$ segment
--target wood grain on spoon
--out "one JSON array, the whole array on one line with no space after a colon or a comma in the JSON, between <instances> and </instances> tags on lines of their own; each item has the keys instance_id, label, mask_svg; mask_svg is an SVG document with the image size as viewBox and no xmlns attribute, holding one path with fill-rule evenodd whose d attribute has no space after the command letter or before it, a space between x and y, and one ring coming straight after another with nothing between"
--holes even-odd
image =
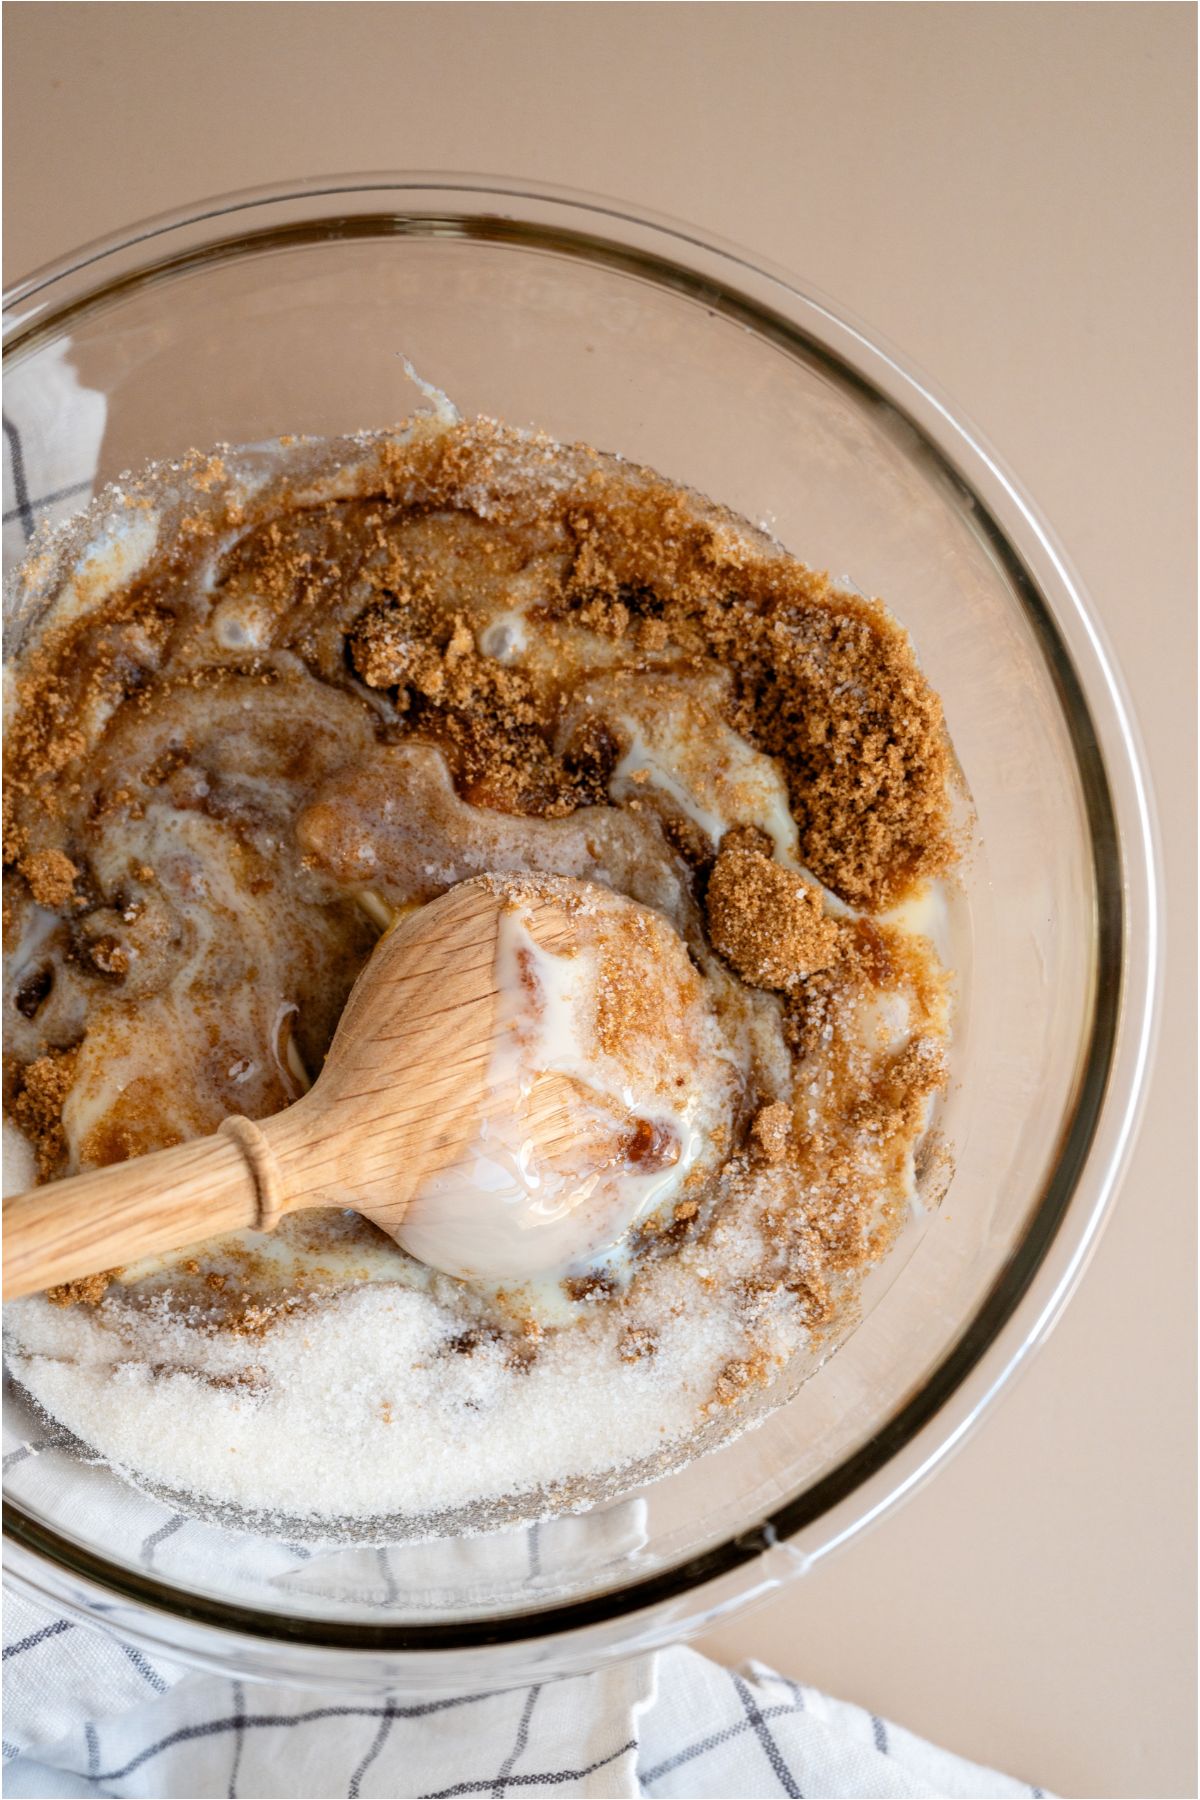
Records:
<instances>
[{"instance_id":1,"label":"wood grain on spoon","mask_svg":"<svg viewBox=\"0 0 1200 1800\"><path fill-rule=\"evenodd\" d=\"M414 1192L427 1176L454 1163L476 1138L485 1108L498 1100L488 1089L497 1012L496 947L505 898L482 881L468 881L399 922L382 937L351 993L320 1076L308 1095L268 1121L229 1119L210 1137L27 1191L4 1200L4 1297L24 1295L234 1231L272 1227L283 1214L308 1208L352 1207L391 1235L400 1228ZM524 1127L549 1154L569 1143L572 1132L571 1083L546 1075L523 1118ZM558 900L532 897L524 907L527 925L541 946L551 952L570 938L571 923Z\"/></svg>"}]
</instances>

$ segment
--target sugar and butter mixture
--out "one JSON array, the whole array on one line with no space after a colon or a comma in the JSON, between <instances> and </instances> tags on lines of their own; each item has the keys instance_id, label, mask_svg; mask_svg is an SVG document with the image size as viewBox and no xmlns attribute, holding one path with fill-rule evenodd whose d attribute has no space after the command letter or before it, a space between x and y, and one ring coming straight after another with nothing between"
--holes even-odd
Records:
<instances>
[{"instance_id":1,"label":"sugar and butter mixture","mask_svg":"<svg viewBox=\"0 0 1200 1800\"><path fill-rule=\"evenodd\" d=\"M853 1322L857 1286L910 1217L949 1038L949 995L938 938L954 886L953 765L937 698L883 605L834 588L735 517L644 469L486 421L421 420L392 434L198 454L107 491L66 533L35 547L21 574L6 703L5 1102L10 1187L111 1163L212 1131L230 1112L263 1118L299 1098L319 1070L347 996L381 929L464 880L487 876L507 895L495 977L512 1004L495 1051L497 1083L550 1072L576 1096L580 1140L600 1144L584 1188L572 1159L530 1174L518 1132L490 1136L430 1186L395 1243L349 1211L320 1211L119 1270L9 1307L10 1362L39 1405L115 1466L194 1507L229 1507L267 1521L373 1522L392 1531L470 1528L582 1503L686 1460L782 1397ZM578 938L563 955L536 943L522 897L550 883L578 909Z\"/></svg>"}]
</instances>

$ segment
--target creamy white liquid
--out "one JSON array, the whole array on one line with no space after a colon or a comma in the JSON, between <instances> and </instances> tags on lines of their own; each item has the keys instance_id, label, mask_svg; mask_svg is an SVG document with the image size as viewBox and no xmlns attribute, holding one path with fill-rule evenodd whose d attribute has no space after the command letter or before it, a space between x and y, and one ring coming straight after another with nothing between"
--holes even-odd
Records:
<instances>
[{"instance_id":1,"label":"creamy white liquid","mask_svg":"<svg viewBox=\"0 0 1200 1800\"><path fill-rule=\"evenodd\" d=\"M698 1067L691 1053L693 1040L663 1044L659 1059L635 1065L600 1052L594 1038L601 956L595 942L567 954L553 954L536 941L518 900L500 920L495 968L499 1000L479 1135L462 1158L424 1178L395 1237L405 1250L432 1268L465 1279L493 1282L568 1277L618 1247L634 1225L675 1198L705 1152L711 1153L713 1126L729 1120L729 1083L713 1079L713 1060L732 1060L712 1021L697 1005L693 1037L704 1058ZM667 1166L642 1170L621 1148L639 1122L656 1130L672 1147ZM536 1119L538 1102L565 1091L565 1126L574 1139L548 1153ZM619 916L631 910L629 901L596 892L597 909ZM652 984L661 977L651 956L628 977ZM660 948L660 935L648 938L647 951Z\"/></svg>"}]
</instances>

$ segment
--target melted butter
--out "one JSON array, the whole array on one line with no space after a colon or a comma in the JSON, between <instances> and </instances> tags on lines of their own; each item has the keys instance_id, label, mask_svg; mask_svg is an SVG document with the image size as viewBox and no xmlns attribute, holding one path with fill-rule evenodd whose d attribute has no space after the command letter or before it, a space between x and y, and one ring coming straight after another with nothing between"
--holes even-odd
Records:
<instances>
[{"instance_id":1,"label":"melted butter","mask_svg":"<svg viewBox=\"0 0 1200 1800\"><path fill-rule=\"evenodd\" d=\"M528 647L529 640L523 608L508 608L497 613L479 633L478 640L480 653L506 666L519 662Z\"/></svg>"},{"instance_id":2,"label":"melted butter","mask_svg":"<svg viewBox=\"0 0 1200 1800\"><path fill-rule=\"evenodd\" d=\"M458 422L461 416L456 405L442 389L422 378L408 357L401 354L400 360L405 373L414 386L432 403L432 415L441 425L450 426Z\"/></svg>"},{"instance_id":3,"label":"melted butter","mask_svg":"<svg viewBox=\"0 0 1200 1800\"><path fill-rule=\"evenodd\" d=\"M372 923L378 927L381 932L387 930L403 912L414 909L413 906L392 907L374 888L365 888L358 891L355 896L357 902Z\"/></svg>"},{"instance_id":4,"label":"melted butter","mask_svg":"<svg viewBox=\"0 0 1200 1800\"><path fill-rule=\"evenodd\" d=\"M79 557L71 574L56 598L53 623L56 627L97 607L110 595L129 584L146 566L157 544L160 516L152 509L131 511L125 518L114 522Z\"/></svg>"},{"instance_id":5,"label":"melted butter","mask_svg":"<svg viewBox=\"0 0 1200 1800\"><path fill-rule=\"evenodd\" d=\"M770 837L779 861L797 867L798 838L782 770L776 760L759 752L726 723L719 706L724 683L711 676L639 675L626 670L586 682L573 698L563 738L585 713L603 720L623 748L609 781L609 794L617 804L654 792L701 830L715 850L729 828L753 825Z\"/></svg>"},{"instance_id":6,"label":"melted butter","mask_svg":"<svg viewBox=\"0 0 1200 1800\"><path fill-rule=\"evenodd\" d=\"M696 914L687 890L686 874L664 840L656 820L608 807L583 807L566 818L550 819L505 814L470 806L456 792L443 754L428 744L379 745L317 789L295 823L301 850L338 886L375 892L389 908L431 899L459 881L484 873L558 875L605 884L662 913L683 932Z\"/></svg>"},{"instance_id":7,"label":"melted butter","mask_svg":"<svg viewBox=\"0 0 1200 1800\"><path fill-rule=\"evenodd\" d=\"M63 921L58 914L32 903L28 908L23 920L20 941L7 972L7 981L18 989L37 968L45 951L63 927Z\"/></svg>"},{"instance_id":8,"label":"melted butter","mask_svg":"<svg viewBox=\"0 0 1200 1800\"><path fill-rule=\"evenodd\" d=\"M661 988L654 1014L676 1028L661 1045L635 1024L615 1052L599 1047L597 1028L601 981L614 979L604 966L607 919L624 928L636 921L634 908L614 898L600 901L598 923L569 954L552 953L536 942L518 902L501 917L496 955L497 1021L479 1136L459 1161L427 1177L415 1194L397 1240L420 1261L462 1279L496 1281L559 1280L615 1252L636 1223L670 1203L712 1154L715 1130L729 1123L731 1049L723 1042L682 946L658 921L647 922L641 962L623 978ZM541 1085L549 1077L566 1081L570 1142L547 1149L547 1134L533 1123ZM658 1144L659 1154L641 1158L633 1145ZM616 947L628 954L628 936Z\"/></svg>"},{"instance_id":9,"label":"melted butter","mask_svg":"<svg viewBox=\"0 0 1200 1800\"><path fill-rule=\"evenodd\" d=\"M893 927L909 937L923 939L932 944L943 966L951 966L953 927L951 898L946 881L923 881L899 903L887 912L879 915L879 922Z\"/></svg>"},{"instance_id":10,"label":"melted butter","mask_svg":"<svg viewBox=\"0 0 1200 1800\"><path fill-rule=\"evenodd\" d=\"M754 824L772 839L778 861L794 867L796 863L797 833L788 805L782 776L773 760L758 753L720 721L712 721L706 754L701 757L697 743L689 741L669 712L651 744L636 724L629 724L629 746L614 770L609 791L615 799L628 798L642 779L665 794L717 845L731 825Z\"/></svg>"},{"instance_id":11,"label":"melted butter","mask_svg":"<svg viewBox=\"0 0 1200 1800\"><path fill-rule=\"evenodd\" d=\"M264 649L269 646L275 621L268 605L255 596L238 594L227 599L214 609L210 623L211 632L219 650L233 652Z\"/></svg>"}]
</instances>

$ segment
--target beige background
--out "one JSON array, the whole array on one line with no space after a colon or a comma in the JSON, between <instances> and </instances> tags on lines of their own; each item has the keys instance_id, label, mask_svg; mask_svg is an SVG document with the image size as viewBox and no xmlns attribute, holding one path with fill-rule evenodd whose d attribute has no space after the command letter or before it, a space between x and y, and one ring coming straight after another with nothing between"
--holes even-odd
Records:
<instances>
[{"instance_id":1,"label":"beige background","mask_svg":"<svg viewBox=\"0 0 1200 1800\"><path fill-rule=\"evenodd\" d=\"M1095 1263L1053 1340L1014 1394L942 1475L874 1533L772 1604L715 1634L707 1648L729 1661L753 1655L1065 1795L1194 1795L1194 1369L1192 970L1194 571L1194 8L1182 5L18 5L6 8L7 279L142 216L227 188L336 171L414 167L509 172L599 190L690 219L786 265L862 317L933 375L1002 452L1060 534L1092 594L1133 689L1157 787L1169 886L1169 969L1162 1049L1140 1149Z\"/></svg>"}]
</instances>

